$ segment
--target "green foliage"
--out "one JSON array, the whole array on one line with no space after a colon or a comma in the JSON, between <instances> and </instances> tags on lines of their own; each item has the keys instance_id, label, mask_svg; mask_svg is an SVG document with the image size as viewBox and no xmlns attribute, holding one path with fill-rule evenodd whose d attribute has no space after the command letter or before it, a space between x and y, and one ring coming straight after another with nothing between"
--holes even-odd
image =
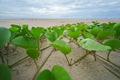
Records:
<instances>
[{"instance_id":1,"label":"green foliage","mask_svg":"<svg viewBox=\"0 0 120 80\"><path fill-rule=\"evenodd\" d=\"M11 25L10 30L13 32L20 32L21 28L21 26L20 25L12 24Z\"/></svg>"},{"instance_id":2,"label":"green foliage","mask_svg":"<svg viewBox=\"0 0 120 80\"><path fill-rule=\"evenodd\" d=\"M10 71L7 65L3 64L0 63L0 80L12 80L11 72Z\"/></svg>"},{"instance_id":3,"label":"green foliage","mask_svg":"<svg viewBox=\"0 0 120 80\"><path fill-rule=\"evenodd\" d=\"M10 40L11 43L13 39L20 36L31 36L30 32L28 28L28 25L27 24L23 24L22 26L14 24L12 24L10 28L11 34L12 34Z\"/></svg>"},{"instance_id":4,"label":"green foliage","mask_svg":"<svg viewBox=\"0 0 120 80\"><path fill-rule=\"evenodd\" d=\"M51 72L51 71L46 69L46 70L43 71L39 73L39 74L35 80L53 80L53 76Z\"/></svg>"},{"instance_id":5,"label":"green foliage","mask_svg":"<svg viewBox=\"0 0 120 80\"><path fill-rule=\"evenodd\" d=\"M55 65L52 69L52 73L54 77L54 80L72 80L70 76L66 70L62 67L57 65Z\"/></svg>"},{"instance_id":6,"label":"green foliage","mask_svg":"<svg viewBox=\"0 0 120 80\"><path fill-rule=\"evenodd\" d=\"M63 34L64 30L64 27L61 26L59 27L56 26L52 28L54 32L56 32L58 37L59 37Z\"/></svg>"},{"instance_id":7,"label":"green foliage","mask_svg":"<svg viewBox=\"0 0 120 80\"><path fill-rule=\"evenodd\" d=\"M97 21L92 21L92 25L91 23L90 28L100 27L100 23Z\"/></svg>"},{"instance_id":8,"label":"green foliage","mask_svg":"<svg viewBox=\"0 0 120 80\"><path fill-rule=\"evenodd\" d=\"M103 30L99 27L95 27L91 29L90 32L92 34L96 37L97 37L98 33L102 31Z\"/></svg>"},{"instance_id":9,"label":"green foliage","mask_svg":"<svg viewBox=\"0 0 120 80\"><path fill-rule=\"evenodd\" d=\"M9 31L10 30L3 27L0 27L0 47L3 47L9 40L11 36L11 32Z\"/></svg>"},{"instance_id":10,"label":"green foliage","mask_svg":"<svg viewBox=\"0 0 120 80\"><path fill-rule=\"evenodd\" d=\"M30 34L30 30L29 32L28 25L27 24L23 24L22 27L20 34L21 37L21 35L25 36L29 36Z\"/></svg>"},{"instance_id":11,"label":"green foliage","mask_svg":"<svg viewBox=\"0 0 120 80\"><path fill-rule=\"evenodd\" d=\"M114 40L116 39L112 40L109 40L104 43L104 45L110 46L111 48L111 50L115 50L120 48L120 40Z\"/></svg>"},{"instance_id":12,"label":"green foliage","mask_svg":"<svg viewBox=\"0 0 120 80\"><path fill-rule=\"evenodd\" d=\"M79 22L81 23L78 23L74 26L76 27L81 31L85 31L88 27L88 25L83 22Z\"/></svg>"},{"instance_id":13,"label":"green foliage","mask_svg":"<svg viewBox=\"0 0 120 80\"><path fill-rule=\"evenodd\" d=\"M32 27L31 32L32 36L36 39L38 39L43 35L44 29L45 28L39 27Z\"/></svg>"},{"instance_id":14,"label":"green foliage","mask_svg":"<svg viewBox=\"0 0 120 80\"><path fill-rule=\"evenodd\" d=\"M21 27L21 26L13 24L11 24L11 26L9 30L11 31L10 43L15 37L16 37L20 35Z\"/></svg>"},{"instance_id":15,"label":"green foliage","mask_svg":"<svg viewBox=\"0 0 120 80\"><path fill-rule=\"evenodd\" d=\"M26 50L27 55L33 59L35 60L36 59L40 56L40 52L34 48L30 48Z\"/></svg>"},{"instance_id":16,"label":"green foliage","mask_svg":"<svg viewBox=\"0 0 120 80\"><path fill-rule=\"evenodd\" d=\"M66 42L62 40L58 40L54 41L51 45L52 46L59 50L64 54L69 54L71 51L70 45Z\"/></svg>"},{"instance_id":17,"label":"green foliage","mask_svg":"<svg viewBox=\"0 0 120 80\"><path fill-rule=\"evenodd\" d=\"M74 39L76 39L80 36L81 32L79 29L80 28L74 27L69 28L66 32L66 35Z\"/></svg>"},{"instance_id":18,"label":"green foliage","mask_svg":"<svg viewBox=\"0 0 120 80\"><path fill-rule=\"evenodd\" d=\"M53 26L46 29L45 29L41 27L32 27L32 28L30 31L27 24L22 25L22 26L14 24L12 24L10 29L5 29L7 28L0 27L0 47L2 47L8 42L20 47L25 48L28 56L35 60L36 59L40 56L40 52L37 50L38 44L40 42L36 42L42 37L40 36L45 36L51 43L50 45L59 50L64 54L66 55L70 53L71 52L71 48L69 44L66 42L62 40L58 40L61 35L63 39L65 37L62 35L66 35L66 36L71 38L74 39L73 42L78 40L79 38L78 44L84 49L91 51L110 51L118 49L120 49L120 23L115 23L111 22L107 23L100 23L96 21L95 21L91 24L93 25L88 25L82 22L82 23L73 24L69 24L58 26ZM52 71L48 70L44 70L43 72L39 73L38 78L37 76L36 80L71 80L70 76L69 75L63 67L55 65L52 69ZM4 72L1 76L0 74L0 80L11 80L11 78L7 77L10 79L3 79L4 75ZM1 70L1 66L0 64L0 68ZM6 72L5 72L6 74L8 73ZM100 44L103 43L105 44ZM2 79L1 77L2 75ZM99 43L100 42L102 43Z\"/></svg>"},{"instance_id":19,"label":"green foliage","mask_svg":"<svg viewBox=\"0 0 120 80\"><path fill-rule=\"evenodd\" d=\"M46 38L51 42L55 42L53 41L57 40L58 37L57 32L46 31L45 34Z\"/></svg>"},{"instance_id":20,"label":"green foliage","mask_svg":"<svg viewBox=\"0 0 120 80\"><path fill-rule=\"evenodd\" d=\"M80 40L78 43L81 47L87 50L92 51L106 51L111 49L111 47L103 45L94 40L88 38L86 39Z\"/></svg>"},{"instance_id":21,"label":"green foliage","mask_svg":"<svg viewBox=\"0 0 120 80\"><path fill-rule=\"evenodd\" d=\"M12 44L25 48L37 48L38 44L37 46L37 41L32 38L31 38L24 36L18 36L20 37L16 37L16 38L12 40Z\"/></svg>"},{"instance_id":22,"label":"green foliage","mask_svg":"<svg viewBox=\"0 0 120 80\"><path fill-rule=\"evenodd\" d=\"M113 27L116 31L116 35L115 33L116 38L120 39L120 23L116 23Z\"/></svg>"},{"instance_id":23,"label":"green foliage","mask_svg":"<svg viewBox=\"0 0 120 80\"><path fill-rule=\"evenodd\" d=\"M114 31L116 30L110 29L105 29L107 30L103 30L98 33L97 37L99 40L103 40L108 38L110 36L114 36L116 32Z\"/></svg>"},{"instance_id":24,"label":"green foliage","mask_svg":"<svg viewBox=\"0 0 120 80\"><path fill-rule=\"evenodd\" d=\"M61 66L57 65L55 65L54 67L53 65L52 71L48 70L47 69L39 73L39 74L36 78L35 80L72 80L70 76L66 70Z\"/></svg>"},{"instance_id":25,"label":"green foliage","mask_svg":"<svg viewBox=\"0 0 120 80\"><path fill-rule=\"evenodd\" d=\"M115 24L115 22L110 22L106 23L101 23L101 27L104 29L113 29L113 27Z\"/></svg>"},{"instance_id":26,"label":"green foliage","mask_svg":"<svg viewBox=\"0 0 120 80\"><path fill-rule=\"evenodd\" d=\"M86 32L81 35L85 38L95 39L94 38L94 36L90 33Z\"/></svg>"}]
</instances>

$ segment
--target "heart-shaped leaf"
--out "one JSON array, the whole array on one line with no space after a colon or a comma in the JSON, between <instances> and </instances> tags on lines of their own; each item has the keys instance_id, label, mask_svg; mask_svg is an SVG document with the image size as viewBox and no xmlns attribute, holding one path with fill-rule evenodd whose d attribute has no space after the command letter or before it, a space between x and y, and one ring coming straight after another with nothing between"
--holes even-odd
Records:
<instances>
[{"instance_id":1,"label":"heart-shaped leaf","mask_svg":"<svg viewBox=\"0 0 120 80\"><path fill-rule=\"evenodd\" d=\"M55 65L52 70L52 73L54 77L54 80L72 80L70 76L66 70L62 67L57 65Z\"/></svg>"},{"instance_id":2,"label":"heart-shaped leaf","mask_svg":"<svg viewBox=\"0 0 120 80\"><path fill-rule=\"evenodd\" d=\"M94 36L91 34L87 32L85 33L83 33L83 37L86 38L94 39Z\"/></svg>"},{"instance_id":3,"label":"heart-shaped leaf","mask_svg":"<svg viewBox=\"0 0 120 80\"><path fill-rule=\"evenodd\" d=\"M62 35L64 31L65 30L60 27L53 27L53 31L55 31L57 33L58 37Z\"/></svg>"},{"instance_id":4,"label":"heart-shaped leaf","mask_svg":"<svg viewBox=\"0 0 120 80\"><path fill-rule=\"evenodd\" d=\"M103 40L109 38L107 37L115 35L116 31L111 29L105 29L107 30L103 30L98 33L97 37L99 40Z\"/></svg>"},{"instance_id":5,"label":"heart-shaped leaf","mask_svg":"<svg viewBox=\"0 0 120 80\"><path fill-rule=\"evenodd\" d=\"M72 27L66 31L66 35L74 39L76 39L80 36L81 32L77 27Z\"/></svg>"},{"instance_id":6,"label":"heart-shaped leaf","mask_svg":"<svg viewBox=\"0 0 120 80\"><path fill-rule=\"evenodd\" d=\"M27 24L23 24L22 27L22 29L20 35L24 35L23 36L31 34L30 33L30 32L28 28L28 25Z\"/></svg>"},{"instance_id":7,"label":"heart-shaped leaf","mask_svg":"<svg viewBox=\"0 0 120 80\"><path fill-rule=\"evenodd\" d=\"M43 71L39 73L36 79L34 80L53 80L52 77L53 77L51 71L46 69L46 70Z\"/></svg>"},{"instance_id":8,"label":"heart-shaped leaf","mask_svg":"<svg viewBox=\"0 0 120 80\"><path fill-rule=\"evenodd\" d=\"M120 40L109 40L105 42L104 45L110 46L112 49L110 50L115 50L120 48Z\"/></svg>"},{"instance_id":9,"label":"heart-shaped leaf","mask_svg":"<svg viewBox=\"0 0 120 80\"><path fill-rule=\"evenodd\" d=\"M20 37L17 37L14 39L12 41L13 44L24 48L37 48L38 44L37 45L37 41L32 38L27 37L23 36L18 36Z\"/></svg>"},{"instance_id":10,"label":"heart-shaped leaf","mask_svg":"<svg viewBox=\"0 0 120 80\"><path fill-rule=\"evenodd\" d=\"M70 45L66 42L62 40L58 40L54 41L51 45L52 46L59 50L64 54L69 54L71 51Z\"/></svg>"},{"instance_id":11,"label":"heart-shaped leaf","mask_svg":"<svg viewBox=\"0 0 120 80\"><path fill-rule=\"evenodd\" d=\"M46 31L45 35L46 37L50 42L55 42L53 41L57 40L58 36L56 32L54 31L55 32Z\"/></svg>"},{"instance_id":12,"label":"heart-shaped leaf","mask_svg":"<svg viewBox=\"0 0 120 80\"><path fill-rule=\"evenodd\" d=\"M94 40L87 38L88 39L84 39L78 42L79 45L83 48L87 50L91 51L95 50L93 51L106 51L111 49L111 47L103 45Z\"/></svg>"},{"instance_id":13,"label":"heart-shaped leaf","mask_svg":"<svg viewBox=\"0 0 120 80\"><path fill-rule=\"evenodd\" d=\"M21 28L21 26L20 25L12 24L11 23L10 31L13 32L20 32Z\"/></svg>"},{"instance_id":14,"label":"heart-shaped leaf","mask_svg":"<svg viewBox=\"0 0 120 80\"><path fill-rule=\"evenodd\" d=\"M120 23L116 23L113 27L116 31L116 35L114 35L118 38L120 38Z\"/></svg>"},{"instance_id":15,"label":"heart-shaped leaf","mask_svg":"<svg viewBox=\"0 0 120 80\"><path fill-rule=\"evenodd\" d=\"M81 23L77 23L76 26L80 31L83 31L87 29L88 27L88 25L83 22L79 22Z\"/></svg>"},{"instance_id":16,"label":"heart-shaped leaf","mask_svg":"<svg viewBox=\"0 0 120 80\"><path fill-rule=\"evenodd\" d=\"M32 27L31 31L31 35L32 34L34 38L39 39L42 34L43 34L44 30L44 28L40 27Z\"/></svg>"},{"instance_id":17,"label":"heart-shaped leaf","mask_svg":"<svg viewBox=\"0 0 120 80\"><path fill-rule=\"evenodd\" d=\"M98 34L101 30L102 31L100 27L94 27L94 28L90 30L90 33L94 35L96 38Z\"/></svg>"},{"instance_id":18,"label":"heart-shaped leaf","mask_svg":"<svg viewBox=\"0 0 120 80\"><path fill-rule=\"evenodd\" d=\"M40 52L34 48L30 48L26 50L27 55L33 59L37 59L40 55Z\"/></svg>"},{"instance_id":19,"label":"heart-shaped leaf","mask_svg":"<svg viewBox=\"0 0 120 80\"><path fill-rule=\"evenodd\" d=\"M12 80L11 73L7 65L3 64L0 63L0 80Z\"/></svg>"},{"instance_id":20,"label":"heart-shaped leaf","mask_svg":"<svg viewBox=\"0 0 120 80\"><path fill-rule=\"evenodd\" d=\"M0 47L3 47L9 40L11 36L11 34L10 30L3 27L0 27Z\"/></svg>"}]
</instances>

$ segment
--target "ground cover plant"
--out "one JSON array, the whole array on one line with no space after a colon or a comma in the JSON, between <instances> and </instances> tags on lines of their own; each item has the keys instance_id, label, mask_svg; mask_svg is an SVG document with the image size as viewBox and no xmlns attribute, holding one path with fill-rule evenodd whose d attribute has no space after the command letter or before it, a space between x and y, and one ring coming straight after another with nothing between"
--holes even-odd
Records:
<instances>
[{"instance_id":1,"label":"ground cover plant","mask_svg":"<svg viewBox=\"0 0 120 80\"><path fill-rule=\"evenodd\" d=\"M111 22L105 23L100 23L94 20L92 24L87 24L82 22L74 24L69 24L57 26L47 27L49 28L39 27L32 27L30 30L27 24L20 25L12 24L11 23L11 27L8 29L9 28L0 27L0 57L1 59L0 70L4 69L5 70L0 77L0 80L11 80L11 78L9 68L12 68L15 64L19 64L19 62L26 59L27 58L31 58L34 62L36 66L37 70L33 78L33 80L48 80L49 77L49 80L72 80L72 79L67 71L61 66L57 65L53 66L52 71L51 71L47 69L41 72L41 69L45 64L51 55L54 51L60 51L63 55L68 63L66 63L70 66L72 66L79 62L83 59L88 55L93 55L95 62L97 59L98 58L103 59L113 65L120 69L120 66L119 66L111 61L110 58L110 53L113 51L119 50L120 48L120 23ZM26 52L27 56L26 56L20 60L16 61L12 64L7 64L7 62L5 58L4 59L4 55L8 55L9 53L6 53L2 52L2 49L4 49L8 52L9 50L9 46L12 45L14 46L13 51L14 53L17 47L19 47L23 48ZM72 63L67 55L71 54L72 50L71 46L69 45L72 43L76 44L79 48L81 48L87 52L81 57L73 62ZM49 54L43 63L40 65L36 62L38 58L41 58L43 53L41 52L46 49L50 47L54 49L47 53ZM108 52L106 58L102 58L104 57L98 55L97 52L100 51ZM49 46L46 47L41 49L42 46L41 46L44 42L45 41L49 42ZM118 74L114 73L119 79L120 77ZM9 79L6 79L5 75L9 77ZM66 39L68 40L70 41L66 41Z\"/></svg>"}]
</instances>

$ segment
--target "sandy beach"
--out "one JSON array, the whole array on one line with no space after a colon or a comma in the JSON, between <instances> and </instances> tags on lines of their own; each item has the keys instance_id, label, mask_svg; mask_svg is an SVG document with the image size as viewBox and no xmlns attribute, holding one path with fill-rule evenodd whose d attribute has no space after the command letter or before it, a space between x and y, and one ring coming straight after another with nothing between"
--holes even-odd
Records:
<instances>
[{"instance_id":1,"label":"sandy beach","mask_svg":"<svg viewBox=\"0 0 120 80\"><path fill-rule=\"evenodd\" d=\"M0 26L6 27L10 27L11 24L20 24L20 25L24 24L28 24L30 27L35 26L39 26L46 27L58 25L70 23L71 24L79 22L84 22L89 24L93 21L104 22L120 22L120 18L107 18L109 19L104 18L100 18L96 19L97 18L89 19L73 19L70 18L66 19L0 19Z\"/></svg>"},{"instance_id":2,"label":"sandy beach","mask_svg":"<svg viewBox=\"0 0 120 80\"><path fill-rule=\"evenodd\" d=\"M63 54L62 55L60 51L55 51L48 60L46 64L43 67L41 71L45 69L50 69L55 65L60 65L64 67L70 74L72 78L72 80L120 80L120 79L111 73L103 66L99 60L99 59L96 61L94 61L94 59L92 55L89 55L82 60L78 63L72 66L68 66L67 62ZM71 24L79 22L84 22L89 24L93 21L104 22L120 22L120 18L114 18L106 19L103 18L99 19L0 19L0 26L3 27L10 27L11 24L17 24L21 25L24 24L28 24L30 28L33 26L47 27L52 26L64 24L70 23ZM14 65L11 71L12 71L12 74L13 80L32 80L32 79L34 75L37 70L35 65L32 59L29 58L22 61L18 64ZM17 47L17 51L16 49L15 53L11 53L12 51L13 46L11 46L9 50L9 52L8 56L6 56L7 61L8 59L8 64L13 64L15 61L20 60L20 59L25 57L26 55L25 50L21 48ZM85 53L83 50L73 43L70 43L71 48L72 46L72 50L71 54L68 55L69 60L70 60L74 61L80 57L82 57ZM49 53L52 49L51 47L43 51L42 52L42 57L37 60L37 63L40 65L46 58L49 54ZM119 52L113 52L111 55L111 60L115 63L120 66L120 56ZM50 44L46 42L43 43L41 49L48 46ZM97 52L97 54L102 55L100 56L106 57L106 54L102 52ZM3 51L5 52L4 49ZM66 41L68 41L67 39Z\"/></svg>"}]
</instances>

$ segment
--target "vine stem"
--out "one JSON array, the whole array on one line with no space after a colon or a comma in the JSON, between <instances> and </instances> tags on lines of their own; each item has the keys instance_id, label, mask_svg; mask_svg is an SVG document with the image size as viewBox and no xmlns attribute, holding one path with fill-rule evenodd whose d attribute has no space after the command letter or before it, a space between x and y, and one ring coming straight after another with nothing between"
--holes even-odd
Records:
<instances>
[{"instance_id":1,"label":"vine stem","mask_svg":"<svg viewBox=\"0 0 120 80\"><path fill-rule=\"evenodd\" d=\"M94 56L94 60L96 61L96 51L92 51L92 52Z\"/></svg>"},{"instance_id":2,"label":"vine stem","mask_svg":"<svg viewBox=\"0 0 120 80\"><path fill-rule=\"evenodd\" d=\"M48 46L46 47L41 49L40 51L42 51L52 46Z\"/></svg>"},{"instance_id":3,"label":"vine stem","mask_svg":"<svg viewBox=\"0 0 120 80\"><path fill-rule=\"evenodd\" d=\"M8 43L7 46L4 46L5 50L7 51L6 55L8 55L9 47L10 43Z\"/></svg>"},{"instance_id":4,"label":"vine stem","mask_svg":"<svg viewBox=\"0 0 120 80\"><path fill-rule=\"evenodd\" d=\"M33 60L35 64L37 69L38 69L39 66L38 65L35 59L33 59Z\"/></svg>"},{"instance_id":5,"label":"vine stem","mask_svg":"<svg viewBox=\"0 0 120 80\"><path fill-rule=\"evenodd\" d=\"M107 59L109 62L110 59L109 58L111 51L109 51L107 55Z\"/></svg>"},{"instance_id":6,"label":"vine stem","mask_svg":"<svg viewBox=\"0 0 120 80\"><path fill-rule=\"evenodd\" d=\"M9 66L10 68L20 62L26 59L27 58L29 58L29 56L25 56L25 57L21 59L10 65ZM43 51L51 46L48 46L40 50Z\"/></svg>"},{"instance_id":7,"label":"vine stem","mask_svg":"<svg viewBox=\"0 0 120 80\"><path fill-rule=\"evenodd\" d=\"M38 52L40 50L39 39L37 40L38 48Z\"/></svg>"},{"instance_id":8,"label":"vine stem","mask_svg":"<svg viewBox=\"0 0 120 80\"><path fill-rule=\"evenodd\" d=\"M27 58L29 57L27 56L17 61L11 65L9 65L10 68L20 62L26 59Z\"/></svg>"},{"instance_id":9,"label":"vine stem","mask_svg":"<svg viewBox=\"0 0 120 80\"><path fill-rule=\"evenodd\" d=\"M35 79L41 69L45 64L54 51L56 49L53 49L45 60L40 67L39 67L32 80L36 80Z\"/></svg>"},{"instance_id":10,"label":"vine stem","mask_svg":"<svg viewBox=\"0 0 120 80\"><path fill-rule=\"evenodd\" d=\"M12 49L13 51L13 53L17 50L17 46L16 46Z\"/></svg>"},{"instance_id":11,"label":"vine stem","mask_svg":"<svg viewBox=\"0 0 120 80\"><path fill-rule=\"evenodd\" d=\"M0 52L0 56L3 64L4 62L5 64L4 58L1 51Z\"/></svg>"},{"instance_id":12,"label":"vine stem","mask_svg":"<svg viewBox=\"0 0 120 80\"><path fill-rule=\"evenodd\" d=\"M72 66L80 61L86 57L89 53L86 53L85 55L81 57L73 63L70 65Z\"/></svg>"},{"instance_id":13,"label":"vine stem","mask_svg":"<svg viewBox=\"0 0 120 80\"><path fill-rule=\"evenodd\" d=\"M69 66L71 66L71 62L70 64L68 57L67 59L67 55L64 55L67 61Z\"/></svg>"}]
</instances>

